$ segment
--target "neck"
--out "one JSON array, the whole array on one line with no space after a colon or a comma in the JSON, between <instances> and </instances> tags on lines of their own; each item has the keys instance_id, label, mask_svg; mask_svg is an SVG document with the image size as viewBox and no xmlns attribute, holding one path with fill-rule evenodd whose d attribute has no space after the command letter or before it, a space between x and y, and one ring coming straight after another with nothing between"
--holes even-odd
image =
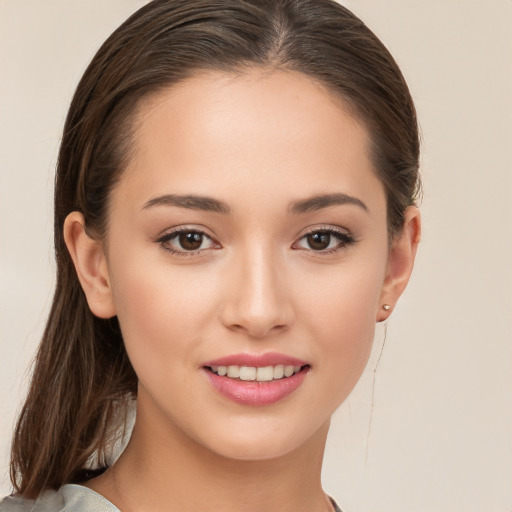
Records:
<instances>
[{"instance_id":1,"label":"neck","mask_svg":"<svg viewBox=\"0 0 512 512\"><path fill-rule=\"evenodd\" d=\"M143 417L137 420L130 443L116 464L103 475L90 482L89 486L107 498L125 512L162 511L196 512L205 508L227 512L288 512L324 512L331 509L321 487L320 477L324 449L329 424L325 425L293 453L267 460L249 461L226 458L205 448L180 431L167 428L165 432L156 432L153 425L150 436Z\"/></svg>"}]
</instances>

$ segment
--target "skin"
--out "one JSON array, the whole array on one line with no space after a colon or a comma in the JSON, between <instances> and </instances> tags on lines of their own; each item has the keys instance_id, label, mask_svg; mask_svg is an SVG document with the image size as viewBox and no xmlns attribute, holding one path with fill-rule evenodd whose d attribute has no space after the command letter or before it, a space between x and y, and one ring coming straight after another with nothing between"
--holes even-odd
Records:
<instances>
[{"instance_id":1,"label":"skin","mask_svg":"<svg viewBox=\"0 0 512 512\"><path fill-rule=\"evenodd\" d=\"M101 243L85 234L82 215L75 211L66 219L65 237L92 312L102 318L118 315L129 357L139 378L137 421L129 446L111 470L86 484L126 511L196 511L208 508L226 511L329 511L320 483L321 462L331 415L349 394L364 369L372 345L375 323L389 316L382 304L395 305L410 277L421 225L416 207L407 209L403 232L389 243L386 221L386 197L368 156L368 131L343 108L342 102L309 77L293 72L252 70L237 76L218 72L198 75L144 101L138 112L134 155L111 195L108 237ZM268 406L256 407L236 403L219 394L205 377L204 362L232 354L260 354L276 352L308 361L310 368L301 386L286 398ZM154 199L166 194L207 196L225 204L231 213L213 212L173 205ZM316 195L340 193L356 200L294 214L289 205ZM204 233L199 250L188 254L171 232L178 227ZM342 233L342 240L327 234L327 250L312 246L308 233L332 229Z\"/></svg>"}]
</instances>

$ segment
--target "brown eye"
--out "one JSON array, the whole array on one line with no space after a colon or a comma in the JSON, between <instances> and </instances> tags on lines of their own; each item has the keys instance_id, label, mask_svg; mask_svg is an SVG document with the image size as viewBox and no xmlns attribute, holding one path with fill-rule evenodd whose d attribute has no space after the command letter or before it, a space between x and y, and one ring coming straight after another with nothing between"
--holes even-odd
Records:
<instances>
[{"instance_id":1,"label":"brown eye","mask_svg":"<svg viewBox=\"0 0 512 512\"><path fill-rule=\"evenodd\" d=\"M180 245L183 249L191 251L198 250L201 246L203 242L203 234L196 232L183 232L179 234L178 240Z\"/></svg>"},{"instance_id":2,"label":"brown eye","mask_svg":"<svg viewBox=\"0 0 512 512\"><path fill-rule=\"evenodd\" d=\"M324 250L329 246L331 239L331 233L326 231L316 231L318 232L310 233L307 237L307 242L310 248L314 250Z\"/></svg>"},{"instance_id":3,"label":"brown eye","mask_svg":"<svg viewBox=\"0 0 512 512\"><path fill-rule=\"evenodd\" d=\"M219 249L220 245L212 240L212 238L203 232L198 230L182 229L166 234L155 241L165 250L171 253L182 256L191 256L196 255L210 249Z\"/></svg>"},{"instance_id":4,"label":"brown eye","mask_svg":"<svg viewBox=\"0 0 512 512\"><path fill-rule=\"evenodd\" d=\"M291 248L311 251L326 255L346 249L356 243L355 238L349 233L343 232L338 228L317 229L310 232L301 237Z\"/></svg>"}]
</instances>

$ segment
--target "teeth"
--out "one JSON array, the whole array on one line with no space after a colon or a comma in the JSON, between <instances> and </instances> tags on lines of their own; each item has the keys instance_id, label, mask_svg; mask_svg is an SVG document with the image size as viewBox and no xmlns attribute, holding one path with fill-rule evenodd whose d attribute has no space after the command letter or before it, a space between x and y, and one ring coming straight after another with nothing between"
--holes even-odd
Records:
<instances>
[{"instance_id":1,"label":"teeth","mask_svg":"<svg viewBox=\"0 0 512 512\"><path fill-rule=\"evenodd\" d=\"M230 378L236 379L238 378L243 381L251 381L266 382L289 377L301 370L301 366L283 365L260 367L239 366L234 365L230 366L214 366L210 367L213 372L221 376L226 376Z\"/></svg>"},{"instance_id":2,"label":"teeth","mask_svg":"<svg viewBox=\"0 0 512 512\"><path fill-rule=\"evenodd\" d=\"M240 367L238 366L228 366L227 369L227 376L231 378L239 378L240 374Z\"/></svg>"},{"instance_id":3,"label":"teeth","mask_svg":"<svg viewBox=\"0 0 512 512\"><path fill-rule=\"evenodd\" d=\"M284 376L286 377L290 377L294 372L294 366L285 366L284 369Z\"/></svg>"},{"instance_id":4,"label":"teeth","mask_svg":"<svg viewBox=\"0 0 512 512\"><path fill-rule=\"evenodd\" d=\"M278 365L274 367L274 379L280 379L284 377L284 365Z\"/></svg>"},{"instance_id":5,"label":"teeth","mask_svg":"<svg viewBox=\"0 0 512 512\"><path fill-rule=\"evenodd\" d=\"M240 369L239 376L240 380L249 381L254 381L256 378L257 371L255 367L251 367L243 366ZM229 367L228 370L229 372Z\"/></svg>"},{"instance_id":6,"label":"teeth","mask_svg":"<svg viewBox=\"0 0 512 512\"><path fill-rule=\"evenodd\" d=\"M274 379L274 369L271 365L266 367L261 367L257 368L257 373L256 380L259 381L270 381Z\"/></svg>"}]
</instances>

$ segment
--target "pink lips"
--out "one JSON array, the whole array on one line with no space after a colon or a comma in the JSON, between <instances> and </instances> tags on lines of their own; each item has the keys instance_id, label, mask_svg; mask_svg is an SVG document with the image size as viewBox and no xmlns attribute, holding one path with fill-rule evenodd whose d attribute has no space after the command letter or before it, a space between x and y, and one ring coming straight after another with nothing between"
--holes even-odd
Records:
<instances>
[{"instance_id":1,"label":"pink lips","mask_svg":"<svg viewBox=\"0 0 512 512\"><path fill-rule=\"evenodd\" d=\"M263 406L272 404L281 400L288 396L301 385L309 370L308 362L277 353L267 353L262 355L236 354L206 362L203 366L204 372L216 390L228 399L241 404L255 406ZM217 375L207 368L214 366L234 366L241 366L260 367L281 365L302 366L302 370L290 377L264 382L239 380Z\"/></svg>"},{"instance_id":2,"label":"pink lips","mask_svg":"<svg viewBox=\"0 0 512 512\"><path fill-rule=\"evenodd\" d=\"M232 365L257 367L274 366L279 365L304 366L308 364L307 362L296 358L273 352L269 352L261 355L243 354L236 354L205 362L202 366L228 366Z\"/></svg>"}]
</instances>

